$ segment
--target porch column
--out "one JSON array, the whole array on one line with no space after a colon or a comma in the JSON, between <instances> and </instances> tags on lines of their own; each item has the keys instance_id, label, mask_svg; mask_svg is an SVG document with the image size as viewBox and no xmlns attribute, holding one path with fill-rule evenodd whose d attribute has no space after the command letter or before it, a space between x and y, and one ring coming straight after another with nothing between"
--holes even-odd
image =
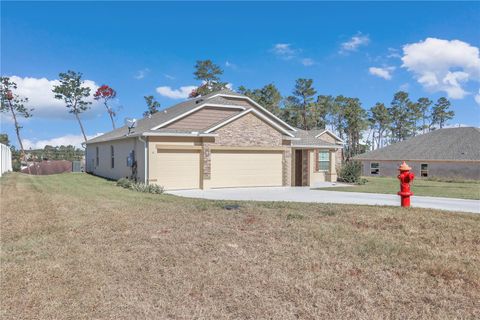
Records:
<instances>
[{"instance_id":1,"label":"porch column","mask_svg":"<svg viewBox=\"0 0 480 320\"><path fill-rule=\"evenodd\" d=\"M330 167L327 176L327 180L331 182L336 182L337 180L336 163L336 159L335 154L336 156L336 150L329 150L329 163Z\"/></svg>"}]
</instances>

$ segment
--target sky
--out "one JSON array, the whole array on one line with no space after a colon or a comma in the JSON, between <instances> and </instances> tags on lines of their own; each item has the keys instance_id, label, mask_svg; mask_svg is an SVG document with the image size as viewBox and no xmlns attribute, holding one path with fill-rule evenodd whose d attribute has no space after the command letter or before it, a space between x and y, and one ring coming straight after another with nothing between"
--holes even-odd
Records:
<instances>
[{"instance_id":1,"label":"sky","mask_svg":"<svg viewBox=\"0 0 480 320\"><path fill-rule=\"evenodd\" d=\"M1 1L1 75L11 77L18 85L17 93L29 98L29 106L35 108L32 119L20 119L23 128L21 132L26 148L41 148L45 145L74 144L78 146L82 140L78 123L61 102L54 99L51 89L58 81L58 73L70 70L82 72L85 83L93 92L99 85L106 84L117 90L117 97L113 103L118 112L116 123L122 126L126 117L141 118L146 108L144 95L154 95L164 109L184 100L193 87L199 85L193 75L196 60L211 59L225 70L222 78L235 89L242 85L252 89L273 82L284 95L289 95L297 78L312 78L318 94L358 97L366 110L379 101L389 105L395 92L401 90L407 91L413 101L423 96L435 100L442 96L449 97L456 115L449 125L480 126L480 2L474 2L294 2L9 2ZM88 137L111 130L111 124L103 104L93 103L90 110L81 116ZM6 114L2 114L0 132L8 134L12 143L17 145L12 119Z\"/></svg>"}]
</instances>

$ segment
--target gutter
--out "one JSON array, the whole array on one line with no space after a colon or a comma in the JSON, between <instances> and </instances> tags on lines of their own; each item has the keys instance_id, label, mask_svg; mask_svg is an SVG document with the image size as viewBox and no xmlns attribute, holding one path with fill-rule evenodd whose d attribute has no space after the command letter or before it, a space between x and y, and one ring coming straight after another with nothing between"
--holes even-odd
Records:
<instances>
[{"instance_id":1,"label":"gutter","mask_svg":"<svg viewBox=\"0 0 480 320\"><path fill-rule=\"evenodd\" d=\"M139 141L143 142L144 146L144 183L147 184L148 184L148 145L146 140L143 140L141 136L139 136L138 139Z\"/></svg>"},{"instance_id":2,"label":"gutter","mask_svg":"<svg viewBox=\"0 0 480 320\"><path fill-rule=\"evenodd\" d=\"M339 149L343 148L343 145L292 145L289 147L294 148L300 148L298 149L305 148L322 148L335 149Z\"/></svg>"},{"instance_id":3,"label":"gutter","mask_svg":"<svg viewBox=\"0 0 480 320\"><path fill-rule=\"evenodd\" d=\"M144 136L158 136L163 137L161 136L170 137L215 137L219 135L217 134L212 134L195 132L187 133L183 133L157 132L145 132L141 135Z\"/></svg>"}]
</instances>

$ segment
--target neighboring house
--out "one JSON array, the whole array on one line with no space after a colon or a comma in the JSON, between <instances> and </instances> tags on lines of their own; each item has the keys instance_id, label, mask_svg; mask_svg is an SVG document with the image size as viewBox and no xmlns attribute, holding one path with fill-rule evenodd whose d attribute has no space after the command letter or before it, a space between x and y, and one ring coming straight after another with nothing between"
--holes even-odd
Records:
<instances>
[{"instance_id":1,"label":"neighboring house","mask_svg":"<svg viewBox=\"0 0 480 320\"><path fill-rule=\"evenodd\" d=\"M412 169L417 177L432 177L449 178L472 179L480 179L480 128L470 127L455 127L435 130L431 132L413 137L405 141L400 142L372 151L356 156L355 159L362 161L363 175L368 176L394 176L398 175L398 167L404 159Z\"/></svg>"},{"instance_id":2,"label":"neighboring house","mask_svg":"<svg viewBox=\"0 0 480 320\"><path fill-rule=\"evenodd\" d=\"M114 179L125 177L134 178L142 182L157 184L169 189L275 186L313 186L320 181L336 181L337 177L336 167L341 160L342 141L328 130L305 131L292 127L246 96L228 90L224 90L201 97L188 100L161 111L149 117L138 120L136 127L131 131L125 126L87 141L86 156L87 172L104 177Z\"/></svg>"}]
</instances>

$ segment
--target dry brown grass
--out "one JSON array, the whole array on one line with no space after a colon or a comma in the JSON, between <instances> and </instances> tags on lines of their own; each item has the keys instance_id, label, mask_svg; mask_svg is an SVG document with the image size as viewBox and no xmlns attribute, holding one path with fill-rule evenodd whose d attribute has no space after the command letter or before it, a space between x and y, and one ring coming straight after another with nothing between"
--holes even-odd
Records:
<instances>
[{"instance_id":1,"label":"dry brown grass","mask_svg":"<svg viewBox=\"0 0 480 320\"><path fill-rule=\"evenodd\" d=\"M311 204L239 202L241 209L228 211L222 208L225 203L137 193L117 187L111 182L81 174L68 174L38 177L10 174L1 180L1 317L7 319L314 319L385 319L480 318L480 235L480 216L441 212L432 210L383 207Z\"/></svg>"}]
</instances>

